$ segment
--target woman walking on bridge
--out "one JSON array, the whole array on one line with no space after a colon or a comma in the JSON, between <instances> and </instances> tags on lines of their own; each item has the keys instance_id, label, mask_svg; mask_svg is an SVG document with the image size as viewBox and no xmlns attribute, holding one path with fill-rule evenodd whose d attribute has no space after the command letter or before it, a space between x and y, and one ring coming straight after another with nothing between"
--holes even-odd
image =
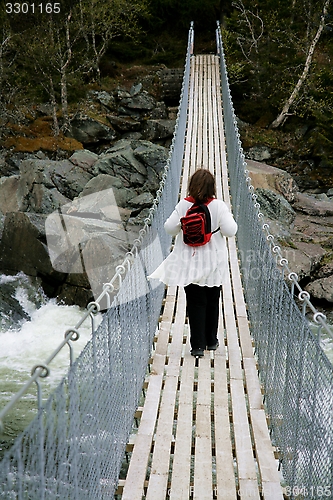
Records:
<instances>
[{"instance_id":1,"label":"woman walking on bridge","mask_svg":"<svg viewBox=\"0 0 333 500\"><path fill-rule=\"evenodd\" d=\"M225 280L227 269L227 250L225 237L230 237L235 235L237 231L237 224L227 206L222 200L216 199L215 179L209 170L199 168L190 179L188 189L188 196L180 201L164 225L166 232L176 237L173 251L148 278L157 279L168 285L184 286L190 329L191 354L196 357L203 357L205 349L210 350L216 350L219 345L217 336L219 312L219 303L221 287ZM191 246L184 241L182 226L182 220L186 215L189 208L197 205L207 205L213 231L209 241L201 246Z\"/></svg>"}]
</instances>

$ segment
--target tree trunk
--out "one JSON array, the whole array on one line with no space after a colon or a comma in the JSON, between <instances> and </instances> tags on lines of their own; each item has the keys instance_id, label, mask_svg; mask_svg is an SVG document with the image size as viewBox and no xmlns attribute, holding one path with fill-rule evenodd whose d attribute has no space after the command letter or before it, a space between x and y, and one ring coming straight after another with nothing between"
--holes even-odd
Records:
<instances>
[{"instance_id":1,"label":"tree trunk","mask_svg":"<svg viewBox=\"0 0 333 500\"><path fill-rule=\"evenodd\" d=\"M303 72L290 96L285 103L283 107L281 112L275 120L271 123L270 128L277 128L284 123L288 116L290 115L289 110L292 105L295 101L305 80L306 80L312 62L314 51L319 40L325 24L325 20L330 2L330 0L326 0L323 9L318 29L316 34L310 46L303 71Z\"/></svg>"},{"instance_id":2,"label":"tree trunk","mask_svg":"<svg viewBox=\"0 0 333 500\"><path fill-rule=\"evenodd\" d=\"M61 72L61 100L63 120L62 130L67 131L69 128L68 100L67 85L67 68L70 63L72 55L70 35L69 25L71 17L71 11L66 21L66 35L67 55L67 59L61 67L60 74Z\"/></svg>"},{"instance_id":3,"label":"tree trunk","mask_svg":"<svg viewBox=\"0 0 333 500\"><path fill-rule=\"evenodd\" d=\"M53 80L51 74L49 78L50 82L50 93L52 109L53 124L53 128L54 136L58 136L60 132L57 114L57 105Z\"/></svg>"}]
</instances>

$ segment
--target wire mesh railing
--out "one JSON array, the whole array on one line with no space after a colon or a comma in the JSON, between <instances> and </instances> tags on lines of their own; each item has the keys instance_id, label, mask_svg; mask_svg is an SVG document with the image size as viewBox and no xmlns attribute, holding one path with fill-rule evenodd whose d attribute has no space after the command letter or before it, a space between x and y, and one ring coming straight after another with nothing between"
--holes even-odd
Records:
<instances>
[{"instance_id":1,"label":"wire mesh railing","mask_svg":"<svg viewBox=\"0 0 333 500\"><path fill-rule=\"evenodd\" d=\"M163 229L164 222L173 209L178 197L186 127L190 66L190 57L193 51L193 26L190 27L182 91L174 136L167 165L153 205L136 242L117 271L115 279L121 278L121 286L111 305L91 339L70 368L68 374L49 398L44 406L40 407L37 416L19 437L0 463L0 498L8 500L34 499L89 500L112 498L116 489L126 444L132 428L133 418L137 406L145 375L164 294L164 284L159 284L153 287L145 277L158 266L169 250L171 239ZM106 285L102 294L90 308L87 314L94 315L98 310L98 303L113 287L114 279ZM40 365L37 370L39 375L43 375L48 366ZM69 332L67 340L75 333L75 329Z\"/></svg>"},{"instance_id":2,"label":"wire mesh railing","mask_svg":"<svg viewBox=\"0 0 333 500\"><path fill-rule=\"evenodd\" d=\"M333 424L332 420L333 398L333 368L320 344L320 332L323 327L331 335L333 334L324 316L313 307L308 296L300 287L295 274L290 272L287 260L283 258L269 231L269 225L265 223L249 177L237 127L237 123L230 92L220 29L218 24L217 33L217 45L220 56L223 107L230 186L234 215L238 223L237 239L244 287L250 323L259 365L261 381L264 386L266 407L269 416L271 435L280 455L280 463L287 486L285 490L291 499L312 499L333 498ZM314 320L319 326L314 334L305 315L305 306L302 312L294 300L294 293L298 289L299 297L314 315ZM289 279L291 287L287 286L285 278Z\"/></svg>"}]
</instances>

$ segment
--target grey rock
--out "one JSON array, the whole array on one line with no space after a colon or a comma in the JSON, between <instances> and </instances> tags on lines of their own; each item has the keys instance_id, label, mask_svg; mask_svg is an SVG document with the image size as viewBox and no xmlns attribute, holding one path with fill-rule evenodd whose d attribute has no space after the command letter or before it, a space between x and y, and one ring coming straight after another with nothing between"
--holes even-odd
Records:
<instances>
[{"instance_id":1,"label":"grey rock","mask_svg":"<svg viewBox=\"0 0 333 500\"><path fill-rule=\"evenodd\" d=\"M145 184L146 180L145 176L142 175L138 173L135 173L130 176L130 184L133 186L142 186Z\"/></svg>"},{"instance_id":2,"label":"grey rock","mask_svg":"<svg viewBox=\"0 0 333 500\"><path fill-rule=\"evenodd\" d=\"M327 277L316 280L308 284L305 288L310 294L314 298L321 300L323 299L333 304L333 275Z\"/></svg>"},{"instance_id":3,"label":"grey rock","mask_svg":"<svg viewBox=\"0 0 333 500\"><path fill-rule=\"evenodd\" d=\"M294 208L306 214L320 216L329 216L333 215L333 201L328 199L329 200L318 200L315 196L304 193L298 193L296 203L295 201Z\"/></svg>"},{"instance_id":4,"label":"grey rock","mask_svg":"<svg viewBox=\"0 0 333 500\"><path fill-rule=\"evenodd\" d=\"M114 174L118 173L125 177L128 181L131 174L135 172L145 176L147 175L147 170L145 166L141 164L134 155L132 148L124 149L126 148L103 155L100 156L100 160L96 163L94 168L95 172Z\"/></svg>"},{"instance_id":5,"label":"grey rock","mask_svg":"<svg viewBox=\"0 0 333 500\"><path fill-rule=\"evenodd\" d=\"M162 170L159 171L159 173L153 168L148 166L147 169L148 174L147 179L147 186L149 186L149 190L150 190L155 193L159 189L160 183L160 175L158 175L162 173Z\"/></svg>"},{"instance_id":6,"label":"grey rock","mask_svg":"<svg viewBox=\"0 0 333 500\"><path fill-rule=\"evenodd\" d=\"M129 132L138 131L141 129L141 125L140 121L138 121L129 116L125 117L121 117L112 115L108 115L107 117L110 122L115 129L116 130L122 133L125 132Z\"/></svg>"},{"instance_id":7,"label":"grey rock","mask_svg":"<svg viewBox=\"0 0 333 500\"><path fill-rule=\"evenodd\" d=\"M117 206L121 207L126 208L131 199L135 198L137 194L135 190L126 188L123 183L120 179L110 175L104 174L100 174L89 181L85 187L81 194L82 199L89 194L102 192L106 190L112 189L115 199ZM108 202L110 205L110 200Z\"/></svg>"},{"instance_id":8,"label":"grey rock","mask_svg":"<svg viewBox=\"0 0 333 500\"><path fill-rule=\"evenodd\" d=\"M126 133L122 134L122 138L125 139L133 140L137 141L142 139L142 133L138 132L124 132Z\"/></svg>"},{"instance_id":9,"label":"grey rock","mask_svg":"<svg viewBox=\"0 0 333 500\"><path fill-rule=\"evenodd\" d=\"M113 129L105 124L91 118L91 117L81 114L72 120L70 127L69 135L77 140L83 144L92 144L97 143L101 141L110 141L115 139L116 135Z\"/></svg>"},{"instance_id":10,"label":"grey rock","mask_svg":"<svg viewBox=\"0 0 333 500\"><path fill-rule=\"evenodd\" d=\"M320 278L325 278L330 276L333 275L333 262L329 262L320 268L317 273L317 277Z\"/></svg>"},{"instance_id":11,"label":"grey rock","mask_svg":"<svg viewBox=\"0 0 333 500\"><path fill-rule=\"evenodd\" d=\"M78 150L74 152L72 156L69 159L73 164L82 168L85 170L90 171L90 170L94 165L98 159L98 155L97 154L85 149L81 149L83 150Z\"/></svg>"},{"instance_id":12,"label":"grey rock","mask_svg":"<svg viewBox=\"0 0 333 500\"><path fill-rule=\"evenodd\" d=\"M271 219L276 219L291 225L297 215L286 199L281 195L270 190L259 188L256 191L261 210Z\"/></svg>"},{"instance_id":13,"label":"grey rock","mask_svg":"<svg viewBox=\"0 0 333 500\"><path fill-rule=\"evenodd\" d=\"M127 139L122 138L116 142L109 148L105 151L105 155L106 154L122 150L123 149L131 149L132 147L132 141Z\"/></svg>"},{"instance_id":14,"label":"grey rock","mask_svg":"<svg viewBox=\"0 0 333 500\"><path fill-rule=\"evenodd\" d=\"M124 229L111 234L107 231L92 235L89 239L84 247L82 254L85 265L86 272L88 276L90 285L95 298L103 291L103 284L111 280L115 273L117 266L122 263L125 254L130 248Z\"/></svg>"},{"instance_id":15,"label":"grey rock","mask_svg":"<svg viewBox=\"0 0 333 500\"><path fill-rule=\"evenodd\" d=\"M138 111L137 111L134 109L127 108L123 106L119 106L117 110L118 111L118 115L122 117L127 116L131 117L134 120L139 121L143 119L142 112Z\"/></svg>"},{"instance_id":16,"label":"grey rock","mask_svg":"<svg viewBox=\"0 0 333 500\"><path fill-rule=\"evenodd\" d=\"M20 177L16 175L8 177L2 177L0 180L0 213L5 214L8 212L15 212L19 210L19 206L17 194L18 185Z\"/></svg>"},{"instance_id":17,"label":"grey rock","mask_svg":"<svg viewBox=\"0 0 333 500\"><path fill-rule=\"evenodd\" d=\"M151 207L152 203L153 203L154 199L153 195L149 192L145 192L129 200L129 205L138 208L142 209L147 207Z\"/></svg>"},{"instance_id":18,"label":"grey rock","mask_svg":"<svg viewBox=\"0 0 333 500\"><path fill-rule=\"evenodd\" d=\"M256 189L259 188L269 189L282 195L289 203L293 203L299 190L295 181L291 175L285 171L267 164L248 159L246 162L252 184Z\"/></svg>"},{"instance_id":19,"label":"grey rock","mask_svg":"<svg viewBox=\"0 0 333 500\"><path fill-rule=\"evenodd\" d=\"M157 119L155 120L146 120L143 130L143 134L146 139L150 141L160 140L163 139L170 138L173 136L175 125L175 120Z\"/></svg>"},{"instance_id":20,"label":"grey rock","mask_svg":"<svg viewBox=\"0 0 333 500\"><path fill-rule=\"evenodd\" d=\"M146 218L149 216L150 212L148 207L141 209L141 211L135 217L131 217L128 222L127 227L127 228L132 227L132 231L135 233L138 232L134 230L138 228L138 227L142 227Z\"/></svg>"},{"instance_id":21,"label":"grey rock","mask_svg":"<svg viewBox=\"0 0 333 500\"><path fill-rule=\"evenodd\" d=\"M246 158L257 161L261 162L265 160L267 160L271 158L271 153L269 148L265 146L258 146L260 145L252 147L246 152Z\"/></svg>"},{"instance_id":22,"label":"grey rock","mask_svg":"<svg viewBox=\"0 0 333 500\"><path fill-rule=\"evenodd\" d=\"M168 114L166 106L164 102L162 101L156 103L156 107L151 111L150 116L151 119L170 119L175 120L176 118L176 116L172 117L168 117Z\"/></svg>"},{"instance_id":23,"label":"grey rock","mask_svg":"<svg viewBox=\"0 0 333 500\"><path fill-rule=\"evenodd\" d=\"M138 84L132 86L130 90L130 94L132 97L138 94L139 94L142 89L142 83L138 83Z\"/></svg>"},{"instance_id":24,"label":"grey rock","mask_svg":"<svg viewBox=\"0 0 333 500\"><path fill-rule=\"evenodd\" d=\"M100 103L109 108L113 108L115 105L115 100L114 96L105 91L95 91L94 97L95 95L95 97Z\"/></svg>"},{"instance_id":25,"label":"grey rock","mask_svg":"<svg viewBox=\"0 0 333 500\"><path fill-rule=\"evenodd\" d=\"M324 249L319 245L305 242L298 241L293 243L293 247L281 247L281 253L288 261L289 268L298 275L299 279L302 279L306 277L311 277L312 273L317 270L322 260L326 253Z\"/></svg>"},{"instance_id":26,"label":"grey rock","mask_svg":"<svg viewBox=\"0 0 333 500\"><path fill-rule=\"evenodd\" d=\"M115 94L116 96L119 100L131 98L131 94L125 89L120 88L116 89Z\"/></svg>"},{"instance_id":27,"label":"grey rock","mask_svg":"<svg viewBox=\"0 0 333 500\"><path fill-rule=\"evenodd\" d=\"M152 143L147 141L138 141L133 153L135 157L145 165L154 169L156 172L161 173L166 165L169 155L169 150L163 147Z\"/></svg>"},{"instance_id":28,"label":"grey rock","mask_svg":"<svg viewBox=\"0 0 333 500\"><path fill-rule=\"evenodd\" d=\"M151 110L155 108L156 104L156 100L150 95L145 91L142 92L142 93L132 96L128 98L121 99L120 104L124 107L131 109L143 111L141 110Z\"/></svg>"},{"instance_id":29,"label":"grey rock","mask_svg":"<svg viewBox=\"0 0 333 500\"><path fill-rule=\"evenodd\" d=\"M77 287L82 286L86 289L90 287L95 298L99 295L105 282L111 279L115 272L115 268L123 260L125 252L129 250L129 243L120 212L114 200L115 196L112 189L108 189L75 199L70 205L63 207L63 214L55 212L46 220L48 247L53 266L59 272L82 275L81 277L66 279L59 292L62 298L73 293L76 295L78 291ZM75 287L74 291L69 288L69 283ZM111 183L117 184L117 178Z\"/></svg>"},{"instance_id":30,"label":"grey rock","mask_svg":"<svg viewBox=\"0 0 333 500\"><path fill-rule=\"evenodd\" d=\"M93 175L80 167L74 165L70 162L66 161L62 161L60 162L54 162L52 165L50 174L53 182L56 188L65 196L70 199L72 199L80 194L86 184L93 176Z\"/></svg>"},{"instance_id":31,"label":"grey rock","mask_svg":"<svg viewBox=\"0 0 333 500\"><path fill-rule=\"evenodd\" d=\"M17 191L19 210L41 213L49 213L56 209L58 205L55 200L60 200L61 203L67 203L68 199L72 199L80 193L86 184L93 176L68 160L59 161L45 160L24 160L20 166L20 177ZM54 192L55 187L59 191L59 195Z\"/></svg>"}]
</instances>

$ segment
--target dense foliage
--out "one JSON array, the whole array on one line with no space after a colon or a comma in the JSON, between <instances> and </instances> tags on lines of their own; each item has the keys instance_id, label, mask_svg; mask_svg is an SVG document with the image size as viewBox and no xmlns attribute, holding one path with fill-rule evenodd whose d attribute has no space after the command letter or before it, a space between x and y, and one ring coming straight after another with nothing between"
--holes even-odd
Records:
<instances>
[{"instance_id":1,"label":"dense foliage","mask_svg":"<svg viewBox=\"0 0 333 500\"><path fill-rule=\"evenodd\" d=\"M284 128L305 124L313 130L308 141L309 150L332 165L333 93L332 89L333 75L331 60L333 56L332 25L332 7L329 0L227 0L223 1L213 0L120 0L63 0L59 3L29 3L28 12L14 13L8 5L15 6L6 1L0 12L0 103L7 106L23 101L49 101L54 107L54 131L59 129L55 111L59 104L62 111L62 126L66 127L70 118L69 107L84 95L88 83L100 84L105 76L111 76L115 64L149 64L164 63L170 67L183 65L189 22L194 19L197 52L215 51L215 19L221 22L232 91L237 113L243 120L266 127L270 126L292 94L303 74L304 78L281 123ZM37 5L43 5L43 13L38 10ZM31 11L31 4L36 5L35 12ZM54 10L55 5L60 6L60 12Z\"/></svg>"}]
</instances>

